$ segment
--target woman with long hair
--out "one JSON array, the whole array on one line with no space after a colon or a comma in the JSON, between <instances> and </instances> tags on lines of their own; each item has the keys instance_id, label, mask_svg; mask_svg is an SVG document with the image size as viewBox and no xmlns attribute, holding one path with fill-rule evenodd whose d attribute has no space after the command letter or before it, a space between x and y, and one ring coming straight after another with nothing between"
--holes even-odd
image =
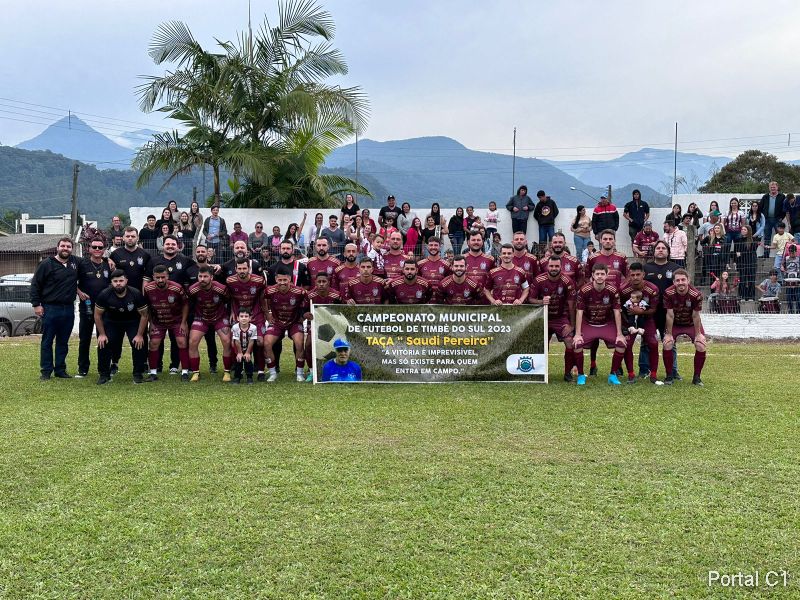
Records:
<instances>
[{"instance_id":1,"label":"woman with long hair","mask_svg":"<svg viewBox=\"0 0 800 600\"><path fill-rule=\"evenodd\" d=\"M177 220L176 219L175 215L179 215L180 212L178 208L177 203L175 200L170 200L167 205L167 208L169 208L173 217L173 221Z\"/></svg>"},{"instance_id":2,"label":"woman with long hair","mask_svg":"<svg viewBox=\"0 0 800 600\"><path fill-rule=\"evenodd\" d=\"M172 230L168 222L163 222L159 228L160 234L156 241L156 247L158 252L161 253L163 250L163 245L165 240L168 236L172 235ZM180 248L180 242L179 245Z\"/></svg>"},{"instance_id":3,"label":"woman with long hair","mask_svg":"<svg viewBox=\"0 0 800 600\"><path fill-rule=\"evenodd\" d=\"M308 251L309 256L313 255L314 246L318 238L321 237L321 232L324 228L324 218L323 213L319 212L315 214L314 223L310 225L307 233L306 240L309 246Z\"/></svg>"},{"instance_id":4,"label":"woman with long hair","mask_svg":"<svg viewBox=\"0 0 800 600\"><path fill-rule=\"evenodd\" d=\"M739 237L734 244L734 250L739 278L739 295L742 300L755 300L756 252L759 243L754 241L752 231L749 225L743 224L740 228Z\"/></svg>"},{"instance_id":5,"label":"woman with long hair","mask_svg":"<svg viewBox=\"0 0 800 600\"><path fill-rule=\"evenodd\" d=\"M193 229L196 235L202 228L204 219L200 211L199 204L195 201L193 201L190 206L189 213Z\"/></svg>"},{"instance_id":6,"label":"woman with long hair","mask_svg":"<svg viewBox=\"0 0 800 600\"><path fill-rule=\"evenodd\" d=\"M747 215L747 224L752 232L753 240L760 246L763 242L763 237L765 229L765 224L766 220L764 215L760 210L760 204L754 200L750 205L750 208Z\"/></svg>"},{"instance_id":7,"label":"woman with long hair","mask_svg":"<svg viewBox=\"0 0 800 600\"><path fill-rule=\"evenodd\" d=\"M465 223L464 214L464 209L461 207L456 208L455 214L449 219L447 230L450 241L455 253L458 254L461 247L465 238L465 231L464 227Z\"/></svg>"},{"instance_id":8,"label":"woman with long hair","mask_svg":"<svg viewBox=\"0 0 800 600\"><path fill-rule=\"evenodd\" d=\"M435 202L431 204L431 212L428 214L434 218L434 223L438 226L442 225L442 220L441 211L439 203Z\"/></svg>"},{"instance_id":9,"label":"woman with long hair","mask_svg":"<svg viewBox=\"0 0 800 600\"><path fill-rule=\"evenodd\" d=\"M182 246L182 253L188 256L191 256L194 248L194 231L191 225L190 217L188 212L184 211L180 213L178 225L176 229L176 234Z\"/></svg>"},{"instance_id":10,"label":"woman with long hair","mask_svg":"<svg viewBox=\"0 0 800 600\"><path fill-rule=\"evenodd\" d=\"M432 215L428 215L426 218L426 224L422 231L422 236L423 244L427 247L428 240L432 237L439 237L439 227L435 223L434 219Z\"/></svg>"},{"instance_id":11,"label":"woman with long hair","mask_svg":"<svg viewBox=\"0 0 800 600\"><path fill-rule=\"evenodd\" d=\"M360 243L364 236L364 230L363 219L361 215L357 213L353 218L347 232L347 236L350 241L356 244L357 247L360 247Z\"/></svg>"},{"instance_id":12,"label":"woman with long hair","mask_svg":"<svg viewBox=\"0 0 800 600\"><path fill-rule=\"evenodd\" d=\"M580 258L591 239L591 219L587 214L586 208L582 205L578 205L576 209L576 215L570 227L574 235L573 239L575 246L575 256Z\"/></svg>"},{"instance_id":13,"label":"woman with long hair","mask_svg":"<svg viewBox=\"0 0 800 600\"><path fill-rule=\"evenodd\" d=\"M666 218L665 221L670 221L675 227L679 227L681 225L683 213L682 208L680 204L676 204L672 206L672 210Z\"/></svg>"},{"instance_id":14,"label":"woman with long hair","mask_svg":"<svg viewBox=\"0 0 800 600\"><path fill-rule=\"evenodd\" d=\"M370 225L372 233L377 233L377 226L374 220L370 216L370 210L366 208L361 211L361 213L363 222L363 226Z\"/></svg>"},{"instance_id":15,"label":"woman with long hair","mask_svg":"<svg viewBox=\"0 0 800 600\"><path fill-rule=\"evenodd\" d=\"M712 200L709 205L709 209L707 214L705 218L704 217L704 222L708 222L711 214L716 211L721 213L718 202L716 200Z\"/></svg>"},{"instance_id":16,"label":"woman with long hair","mask_svg":"<svg viewBox=\"0 0 800 600\"><path fill-rule=\"evenodd\" d=\"M723 224L725 229L726 245L726 250L729 250L731 244L735 244L739 239L741 235L741 227L744 221L739 209L740 207L738 199L734 197L730 200L728 213L723 220Z\"/></svg>"},{"instance_id":17,"label":"woman with long hair","mask_svg":"<svg viewBox=\"0 0 800 600\"><path fill-rule=\"evenodd\" d=\"M422 226L421 221L418 217L414 217L410 226L406 233L406 239L404 245L404 251L408 254L412 254L419 259L422 255Z\"/></svg>"},{"instance_id":18,"label":"woman with long hair","mask_svg":"<svg viewBox=\"0 0 800 600\"><path fill-rule=\"evenodd\" d=\"M172 212L169 208L165 207L162 211L161 218L157 220L156 225L156 230L160 232L162 231L162 225L166 224L169 226L169 230L170 234L173 233L176 224L174 220Z\"/></svg>"},{"instance_id":19,"label":"woman with long hair","mask_svg":"<svg viewBox=\"0 0 800 600\"><path fill-rule=\"evenodd\" d=\"M704 239L702 245L704 261L703 278L707 282L711 273L718 275L724 270L727 254L725 236L721 223L716 223L709 233L709 236Z\"/></svg>"},{"instance_id":20,"label":"woman with long hair","mask_svg":"<svg viewBox=\"0 0 800 600\"><path fill-rule=\"evenodd\" d=\"M692 222L695 228L695 230L700 227L701 222L703 218L703 214L695 202L693 202L688 205L687 212L692 218Z\"/></svg>"},{"instance_id":21,"label":"woman with long hair","mask_svg":"<svg viewBox=\"0 0 800 600\"><path fill-rule=\"evenodd\" d=\"M303 232L302 234L301 226L296 223L290 223L288 227L284 236L284 241L290 241L294 244L295 248L301 248L304 246L305 238Z\"/></svg>"}]
</instances>

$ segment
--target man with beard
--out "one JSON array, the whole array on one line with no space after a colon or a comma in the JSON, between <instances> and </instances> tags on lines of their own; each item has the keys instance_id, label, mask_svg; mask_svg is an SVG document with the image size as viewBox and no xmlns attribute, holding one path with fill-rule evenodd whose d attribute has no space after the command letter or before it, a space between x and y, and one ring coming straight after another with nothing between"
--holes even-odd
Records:
<instances>
[{"instance_id":1,"label":"man with beard","mask_svg":"<svg viewBox=\"0 0 800 600\"><path fill-rule=\"evenodd\" d=\"M528 299L531 304L546 306L548 311L548 345L552 335L556 335L557 340L565 344L564 357L564 381L569 382L573 380L571 371L575 363L575 355L573 341L575 326L575 288L573 280L561 272L562 262L557 256L552 256L547 260L545 272L537 276L532 285Z\"/></svg>"},{"instance_id":2,"label":"man with beard","mask_svg":"<svg viewBox=\"0 0 800 600\"><path fill-rule=\"evenodd\" d=\"M420 261L418 264L419 275L423 278L430 284L431 292L431 303L438 304L442 303L443 299L440 289L440 282L451 273L450 265L443 259L440 253L441 249L441 242L440 238L434 236L429 239L427 244L428 256Z\"/></svg>"},{"instance_id":3,"label":"man with beard","mask_svg":"<svg viewBox=\"0 0 800 600\"><path fill-rule=\"evenodd\" d=\"M586 279L592 273L594 264L604 264L607 268L607 283L611 285L618 291L628 273L626 257L615 250L616 236L615 230L607 229L600 232L599 237L601 248L599 252L588 259L585 269ZM590 349L590 375L597 375L596 358L600 340L598 338Z\"/></svg>"},{"instance_id":4,"label":"man with beard","mask_svg":"<svg viewBox=\"0 0 800 600\"><path fill-rule=\"evenodd\" d=\"M345 286L343 296L347 303L352 305L361 304L368 304L372 305L383 304L386 297L384 284L384 280L373 275L373 261L368 257L362 257L359 261L359 277L349 280Z\"/></svg>"},{"instance_id":5,"label":"man with beard","mask_svg":"<svg viewBox=\"0 0 800 600\"><path fill-rule=\"evenodd\" d=\"M653 316L659 303L660 293L657 287L644 279L644 266L638 262L630 265L628 278L620 291L620 300L623 305L629 300L634 292L640 292L643 300L647 303L647 308L642 308L635 304L628 309L631 314L644 319L644 332L641 343L642 346L647 346L650 356L654 357L650 374L650 378L653 383L657 380L658 356L658 340L656 327ZM635 374L633 368L633 347L636 335L627 335L624 360L628 373L628 384L635 383Z\"/></svg>"},{"instance_id":6,"label":"man with beard","mask_svg":"<svg viewBox=\"0 0 800 600\"><path fill-rule=\"evenodd\" d=\"M79 337L78 370L76 378L83 378L87 376L90 366L90 347L93 333L95 329L94 314L94 305L98 294L109 286L112 269L107 258L102 258L105 247L103 238L97 237L89 242L90 257L81 259L78 270L78 285L77 292L80 300L79 309Z\"/></svg>"},{"instance_id":7,"label":"man with beard","mask_svg":"<svg viewBox=\"0 0 800 600\"><path fill-rule=\"evenodd\" d=\"M475 305L482 295L480 286L474 281L466 275L466 258L462 255L455 255L451 264L452 274L444 278L440 283L440 290L445 304L452 305Z\"/></svg>"},{"instance_id":8,"label":"man with beard","mask_svg":"<svg viewBox=\"0 0 800 600\"><path fill-rule=\"evenodd\" d=\"M513 257L514 247L510 244L503 244L500 253L500 266L491 270L488 276L484 290L484 296L490 304L499 305L507 304L520 305L527 300L530 289L525 271L513 264Z\"/></svg>"},{"instance_id":9,"label":"man with beard","mask_svg":"<svg viewBox=\"0 0 800 600\"><path fill-rule=\"evenodd\" d=\"M340 261L334 258L329 255L329 243L326 238L321 237L316 240L315 245L316 255L308 260L306 265L312 286L316 280L317 273L324 271L332 278L335 276L335 269L340 265Z\"/></svg>"},{"instance_id":10,"label":"man with beard","mask_svg":"<svg viewBox=\"0 0 800 600\"><path fill-rule=\"evenodd\" d=\"M353 243L349 243L345 245L343 253L343 262L335 270L335 276L329 278L329 282L341 292L349 280L359 276L359 268L356 262L358 251L357 246Z\"/></svg>"},{"instance_id":11,"label":"man with beard","mask_svg":"<svg viewBox=\"0 0 800 600\"><path fill-rule=\"evenodd\" d=\"M577 287L580 274L580 260L566 252L566 239L563 233L557 232L552 237L550 244L550 251L549 255L540 261L540 272L546 272L549 258L557 258L561 263L561 273L572 280L573 285Z\"/></svg>"},{"instance_id":12,"label":"man with beard","mask_svg":"<svg viewBox=\"0 0 800 600\"><path fill-rule=\"evenodd\" d=\"M304 348L303 317L308 311L308 299L306 291L299 287L291 284L291 272L287 266L281 266L276 273L276 284L267 288L264 295L268 308L267 317L268 323L267 332L264 338L264 344L267 355L267 365L270 373L267 382L275 382L277 378L276 361L272 348L277 342L281 342L283 338L287 333L293 343L296 362L296 381L305 382L304 367Z\"/></svg>"},{"instance_id":13,"label":"man with beard","mask_svg":"<svg viewBox=\"0 0 800 600\"><path fill-rule=\"evenodd\" d=\"M205 266L210 266L215 277L219 274L222 268L221 265L209 263L209 252L207 248L204 244L198 244L195 248L195 257L196 265L190 270L189 277L190 285L197 281L198 272L200 267ZM209 370L211 374L217 374L218 354L215 331L209 330L204 337L207 347L207 355L209 363ZM194 316L191 305L188 322L193 322ZM175 359L174 357L175 353L171 350L171 363L174 364ZM160 348L160 354L163 355L163 344ZM170 369L170 374L173 374L173 369ZM161 364L159 361L159 369Z\"/></svg>"},{"instance_id":14,"label":"man with beard","mask_svg":"<svg viewBox=\"0 0 800 600\"><path fill-rule=\"evenodd\" d=\"M403 251L403 243L402 234L398 231L393 231L388 238L388 246L389 250L383 255L385 275L387 280L395 278L399 278L403 276L403 269L406 258L407 258Z\"/></svg>"},{"instance_id":15,"label":"man with beard","mask_svg":"<svg viewBox=\"0 0 800 600\"><path fill-rule=\"evenodd\" d=\"M208 331L215 331L223 347L223 361L224 369L223 382L231 381L230 370L232 366L229 312L227 307L228 291L224 285L213 280L213 269L206 264L198 269L198 281L189 287L188 296L194 307L194 319L190 328L189 351L190 369L192 373L191 381L196 382L200 380L199 367L200 363L199 352L199 343Z\"/></svg>"},{"instance_id":16,"label":"man with beard","mask_svg":"<svg viewBox=\"0 0 800 600\"><path fill-rule=\"evenodd\" d=\"M633 243L633 252L635 256L644 259L650 259L653 255L653 249L655 244L659 238L658 234L652 229L652 222L648 220L644 222L642 230L636 233Z\"/></svg>"},{"instance_id":17,"label":"man with beard","mask_svg":"<svg viewBox=\"0 0 800 600\"><path fill-rule=\"evenodd\" d=\"M402 277L391 279L386 281L388 303L395 304L424 304L428 302L430 298L430 286L427 281L418 276L418 267L416 261L408 259L403 263Z\"/></svg>"},{"instance_id":18,"label":"man with beard","mask_svg":"<svg viewBox=\"0 0 800 600\"><path fill-rule=\"evenodd\" d=\"M310 279L308 270L305 263L295 259L294 244L291 240L283 240L279 247L279 260L263 272L266 278L267 285L275 285L276 282L275 277L276 271L283 266L287 267L292 271L291 283L296 286L306 289L312 287L313 283Z\"/></svg>"},{"instance_id":19,"label":"man with beard","mask_svg":"<svg viewBox=\"0 0 800 600\"><path fill-rule=\"evenodd\" d=\"M143 373L146 367L145 332L148 320L148 304L140 290L128 286L127 278L122 270L115 270L111 275L111 286L98 295L95 308L95 324L97 328L98 364L99 377L97 382L99 386L111 381L111 361L112 355L120 356L123 339L127 336L131 345L133 366L133 383L138 384L143 383Z\"/></svg>"},{"instance_id":20,"label":"man with beard","mask_svg":"<svg viewBox=\"0 0 800 600\"><path fill-rule=\"evenodd\" d=\"M621 385L616 374L620 367L624 357L625 347L625 339L621 330L621 307L619 295L615 287L606 283L608 276L608 267L602 263L597 263L592 268L591 280L578 291L576 299L576 330L574 341L576 364L578 371L577 385L586 385L584 370L583 349L596 340L603 340L609 349L614 348L611 371L607 381L613 385Z\"/></svg>"},{"instance_id":21,"label":"man with beard","mask_svg":"<svg viewBox=\"0 0 800 600\"><path fill-rule=\"evenodd\" d=\"M653 324L663 340L665 331L666 317L666 311L663 305L663 294L673 283L674 273L681 267L670 260L670 250L668 244L663 240L655 243L653 250L654 254L653 261L644 265L644 280L654 285L659 291L659 300L655 305L656 309L653 315ZM639 378L649 377L650 367L650 360L649 349L647 345L641 345L639 356ZM673 378L680 380L681 378L677 370L677 362L675 358L671 369L665 365L666 375L672 374ZM672 354L676 356L677 352Z\"/></svg>"},{"instance_id":22,"label":"man with beard","mask_svg":"<svg viewBox=\"0 0 800 600\"><path fill-rule=\"evenodd\" d=\"M468 242L468 253L464 256L467 270L467 276L477 284L482 292L486 282L489 272L494 267L494 261L493 257L483 251L484 245L483 237L480 232L473 230L469 233ZM476 302L476 304L487 304L486 299L481 295Z\"/></svg>"},{"instance_id":23,"label":"man with beard","mask_svg":"<svg viewBox=\"0 0 800 600\"><path fill-rule=\"evenodd\" d=\"M693 385L702 386L701 374L706 358L706 341L700 315L703 300L702 295L697 289L690 285L688 272L680 268L673 273L674 284L663 293L663 305L666 311L666 320L663 349L663 359L666 366L673 363L674 340L683 335L689 337L695 346ZM664 384L671 385L674 381L673 376L669 374L665 377Z\"/></svg>"},{"instance_id":24,"label":"man with beard","mask_svg":"<svg viewBox=\"0 0 800 600\"><path fill-rule=\"evenodd\" d=\"M68 236L59 239L56 256L46 259L39 264L31 281L30 296L32 306L37 317L42 318L42 336L40 346L40 381L50 380L53 371L58 378L70 378L65 369L69 340L74 322L74 302L77 291L78 273L78 259L72 256L72 241ZM55 340L55 364L53 356L53 344Z\"/></svg>"},{"instance_id":25,"label":"man with beard","mask_svg":"<svg viewBox=\"0 0 800 600\"><path fill-rule=\"evenodd\" d=\"M261 275L262 271L260 263L257 260L249 259L250 253L246 242L240 240L233 243L232 251L234 257L222 264L220 269L215 275L215 279L224 284L231 277L236 275L237 271L238 259L246 259L249 264L249 271L256 275ZM238 319L238 311L236 314Z\"/></svg>"},{"instance_id":26,"label":"man with beard","mask_svg":"<svg viewBox=\"0 0 800 600\"><path fill-rule=\"evenodd\" d=\"M313 375L312 371L314 367L313 363L312 342L312 323L313 315L311 311L311 305L318 304L322 305L329 304L341 304L343 301L342 295L336 290L331 287L331 279L326 272L319 272L317 276L314 288L307 293L310 305L308 312L303 316L307 321L304 348L304 354L308 373L306 378L306 382L313 382Z\"/></svg>"},{"instance_id":27,"label":"man with beard","mask_svg":"<svg viewBox=\"0 0 800 600\"><path fill-rule=\"evenodd\" d=\"M518 231L513 234L512 241L513 253L512 260L514 265L522 269L526 274L528 282L530 285L541 270L539 263L535 255L531 254L528 250L528 244L525 232Z\"/></svg>"},{"instance_id":28,"label":"man with beard","mask_svg":"<svg viewBox=\"0 0 800 600\"><path fill-rule=\"evenodd\" d=\"M157 381L157 369L160 358L159 350L168 331L178 349L180 363L182 370L181 377L182 381L188 381L189 358L187 338L189 331L188 323L189 313L189 305L188 298L183 287L177 283L169 280L167 268L161 264L153 268L153 281L145 284L144 295L150 308L150 319L148 355L150 371L147 381Z\"/></svg>"},{"instance_id":29,"label":"man with beard","mask_svg":"<svg viewBox=\"0 0 800 600\"><path fill-rule=\"evenodd\" d=\"M249 323L255 325L258 337L253 355L259 381L263 380L265 368L265 353L261 342L266 334L266 319L264 307L264 294L266 287L266 283L263 277L252 273L250 269L250 261L244 257L240 257L237 261L235 274L227 278L226 285L230 299L231 322L234 322L234 314L238 320L239 311L243 309L247 311L249 316Z\"/></svg>"},{"instance_id":30,"label":"man with beard","mask_svg":"<svg viewBox=\"0 0 800 600\"><path fill-rule=\"evenodd\" d=\"M152 267L152 255L138 245L138 233L135 227L126 227L123 233L123 246L115 249L110 253L109 258L114 269L119 269L125 272L129 286L141 291L145 278L150 274Z\"/></svg>"}]
</instances>

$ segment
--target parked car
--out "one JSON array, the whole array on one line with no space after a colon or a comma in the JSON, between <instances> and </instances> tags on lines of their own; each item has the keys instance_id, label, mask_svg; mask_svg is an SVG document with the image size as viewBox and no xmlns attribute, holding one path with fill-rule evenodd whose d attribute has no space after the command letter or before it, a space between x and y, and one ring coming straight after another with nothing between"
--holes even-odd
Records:
<instances>
[{"instance_id":1,"label":"parked car","mask_svg":"<svg viewBox=\"0 0 800 600\"><path fill-rule=\"evenodd\" d=\"M0 337L8 337L14 335L27 335L41 332L41 319L36 316L30 303L30 284L33 274L18 274L16 275L8 275L0 277Z\"/></svg>"}]
</instances>

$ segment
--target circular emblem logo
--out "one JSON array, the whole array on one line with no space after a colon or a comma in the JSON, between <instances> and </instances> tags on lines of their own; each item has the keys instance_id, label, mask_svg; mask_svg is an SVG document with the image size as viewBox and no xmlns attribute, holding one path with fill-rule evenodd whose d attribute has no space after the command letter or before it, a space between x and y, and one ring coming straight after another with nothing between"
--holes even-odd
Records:
<instances>
[{"instance_id":1,"label":"circular emblem logo","mask_svg":"<svg viewBox=\"0 0 800 600\"><path fill-rule=\"evenodd\" d=\"M514 278L514 283L518 284L520 281L520 279L518 275L515 275Z\"/></svg>"},{"instance_id":2,"label":"circular emblem logo","mask_svg":"<svg viewBox=\"0 0 800 600\"><path fill-rule=\"evenodd\" d=\"M251 286L250 289L250 294L255 296L257 289L255 286Z\"/></svg>"},{"instance_id":3,"label":"circular emblem logo","mask_svg":"<svg viewBox=\"0 0 800 600\"><path fill-rule=\"evenodd\" d=\"M608 296L604 296L602 300L604 305L608 305L610 301L609 297Z\"/></svg>"},{"instance_id":4,"label":"circular emblem logo","mask_svg":"<svg viewBox=\"0 0 800 600\"><path fill-rule=\"evenodd\" d=\"M179 270L183 269L182 268L182 264L181 262L177 262L175 265L175 268Z\"/></svg>"},{"instance_id":5,"label":"circular emblem logo","mask_svg":"<svg viewBox=\"0 0 800 600\"><path fill-rule=\"evenodd\" d=\"M523 266L526 271L529 270L531 265L529 261L526 261Z\"/></svg>"},{"instance_id":6,"label":"circular emblem logo","mask_svg":"<svg viewBox=\"0 0 800 600\"><path fill-rule=\"evenodd\" d=\"M175 296L171 295L169 296L168 297L168 302L171 304L175 302Z\"/></svg>"},{"instance_id":7,"label":"circular emblem logo","mask_svg":"<svg viewBox=\"0 0 800 600\"><path fill-rule=\"evenodd\" d=\"M417 299L421 299L423 294L424 293L420 290L417 290L415 295Z\"/></svg>"},{"instance_id":8,"label":"circular emblem logo","mask_svg":"<svg viewBox=\"0 0 800 600\"><path fill-rule=\"evenodd\" d=\"M296 304L296 299L294 298L290 298L289 303L292 307L293 306Z\"/></svg>"},{"instance_id":9,"label":"circular emblem logo","mask_svg":"<svg viewBox=\"0 0 800 600\"><path fill-rule=\"evenodd\" d=\"M140 258L137 258L137 262L139 266L142 266L144 261L142 257L138 257ZM133 264L132 262L131 264Z\"/></svg>"},{"instance_id":10,"label":"circular emblem logo","mask_svg":"<svg viewBox=\"0 0 800 600\"><path fill-rule=\"evenodd\" d=\"M213 297L213 302L216 304L218 304L220 300L220 296L216 294Z\"/></svg>"}]
</instances>

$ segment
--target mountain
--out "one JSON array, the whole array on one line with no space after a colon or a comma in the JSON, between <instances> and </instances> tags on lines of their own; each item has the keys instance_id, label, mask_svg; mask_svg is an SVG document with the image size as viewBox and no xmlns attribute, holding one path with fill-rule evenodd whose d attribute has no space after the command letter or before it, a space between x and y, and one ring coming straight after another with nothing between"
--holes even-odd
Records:
<instances>
[{"instance_id":1,"label":"mountain","mask_svg":"<svg viewBox=\"0 0 800 600\"><path fill-rule=\"evenodd\" d=\"M130 148L126 148L115 143L102 134L98 132L77 117L72 116L63 118L47 127L42 133L31 139L18 144L17 148L25 150L47 150L89 164L93 164L100 168L128 168L134 153Z\"/></svg>"},{"instance_id":2,"label":"mountain","mask_svg":"<svg viewBox=\"0 0 800 600\"><path fill-rule=\"evenodd\" d=\"M471 150L454 140L446 137L424 137L383 142L366 139L358 142L358 175L374 177L385 188L396 195L399 202L408 201L415 207L438 202L445 208L472 204L483 209L491 199L503 206L519 185L526 184L532 198L538 189L544 189L560 206L573 207L588 202L586 196L569 188L575 187L597 198L606 185L589 185L553 165L539 159L517 157L515 178L512 184L512 156ZM334 150L326 160L326 167L355 170L355 144L350 144ZM654 206L668 205L668 198L636 180L627 180L621 186L635 182L646 200Z\"/></svg>"},{"instance_id":3,"label":"mountain","mask_svg":"<svg viewBox=\"0 0 800 600\"><path fill-rule=\"evenodd\" d=\"M610 185L617 187L633 183L646 185L661 192L672 189L674 162L675 158L673 150L648 148L643 148L610 160L596 161L589 160L561 161L545 160L549 164L558 168L588 185ZM733 159L727 157L711 156L692 153L678 152L677 159L677 167L678 175L684 177L690 185L696 183L700 185L709 179L713 170L721 168Z\"/></svg>"}]
</instances>

